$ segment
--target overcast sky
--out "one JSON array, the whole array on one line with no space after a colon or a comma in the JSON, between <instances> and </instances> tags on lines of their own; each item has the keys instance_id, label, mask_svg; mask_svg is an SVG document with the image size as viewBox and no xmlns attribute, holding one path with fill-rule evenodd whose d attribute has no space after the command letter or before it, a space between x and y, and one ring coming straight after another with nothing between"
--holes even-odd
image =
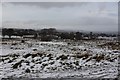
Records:
<instances>
[{"instance_id":1,"label":"overcast sky","mask_svg":"<svg viewBox=\"0 0 120 80\"><path fill-rule=\"evenodd\" d=\"M118 29L118 7L117 2L8 2L10 3L4 2L2 5L2 10L3 16L2 14L3 27L23 28L31 28L35 29L50 28L50 27L64 30L75 30L94 31L117 31Z\"/></svg>"}]
</instances>

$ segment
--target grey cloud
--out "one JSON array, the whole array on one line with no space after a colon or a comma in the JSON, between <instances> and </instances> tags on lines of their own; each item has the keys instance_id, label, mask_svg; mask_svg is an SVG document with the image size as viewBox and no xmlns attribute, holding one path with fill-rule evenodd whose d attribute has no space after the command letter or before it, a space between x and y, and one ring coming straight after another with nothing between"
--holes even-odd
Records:
<instances>
[{"instance_id":1,"label":"grey cloud","mask_svg":"<svg viewBox=\"0 0 120 80\"><path fill-rule=\"evenodd\" d=\"M22 5L33 6L37 6L43 8L51 8L55 7L60 8L67 7L80 6L85 5L90 2L11 2L9 3L17 6L18 5Z\"/></svg>"},{"instance_id":2,"label":"grey cloud","mask_svg":"<svg viewBox=\"0 0 120 80\"><path fill-rule=\"evenodd\" d=\"M3 21L9 21L2 24L8 26L6 27L11 27L28 28L40 29L46 27L54 27L60 29L65 29L78 30L102 31L115 31L118 29L117 24L117 12L116 8L111 6L112 3L103 3L81 2L78 3L74 2L75 3L71 2L20 2L18 3L15 2L11 3L4 3L3 12ZM11 4L10 6L6 4ZM107 10L110 9L112 10ZM36 7L33 7L34 6Z\"/></svg>"},{"instance_id":3,"label":"grey cloud","mask_svg":"<svg viewBox=\"0 0 120 80\"><path fill-rule=\"evenodd\" d=\"M99 10L100 12L105 10L106 6L107 3L101 3L103 4L98 4L99 6Z\"/></svg>"},{"instance_id":4,"label":"grey cloud","mask_svg":"<svg viewBox=\"0 0 120 80\"><path fill-rule=\"evenodd\" d=\"M117 24L116 20L117 22L117 19L113 19L109 17L84 17L82 24L87 25L116 25ZM98 14L98 16L99 16L99 15Z\"/></svg>"}]
</instances>

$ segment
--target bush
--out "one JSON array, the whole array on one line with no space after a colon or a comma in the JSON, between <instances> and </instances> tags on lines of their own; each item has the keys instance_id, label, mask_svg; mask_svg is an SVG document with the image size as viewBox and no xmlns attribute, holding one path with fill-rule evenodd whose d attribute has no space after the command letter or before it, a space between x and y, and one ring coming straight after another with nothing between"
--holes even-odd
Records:
<instances>
[{"instance_id":1,"label":"bush","mask_svg":"<svg viewBox=\"0 0 120 80\"><path fill-rule=\"evenodd\" d=\"M52 37L48 36L42 36L41 39L41 41L52 41Z\"/></svg>"}]
</instances>

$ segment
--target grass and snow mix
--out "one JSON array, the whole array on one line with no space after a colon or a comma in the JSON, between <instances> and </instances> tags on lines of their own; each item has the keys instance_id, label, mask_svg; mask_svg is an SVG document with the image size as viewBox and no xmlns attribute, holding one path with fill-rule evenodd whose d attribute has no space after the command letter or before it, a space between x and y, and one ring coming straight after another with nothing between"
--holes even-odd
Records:
<instances>
[{"instance_id":1,"label":"grass and snow mix","mask_svg":"<svg viewBox=\"0 0 120 80\"><path fill-rule=\"evenodd\" d=\"M3 41L1 45L2 46L1 48L2 52L0 54L0 77L34 77L32 78L38 77L42 78L55 77L59 78L60 77L71 77L90 78L97 78L101 77L106 78L113 78L117 77L118 71L118 56L120 52L119 49L119 43L115 42L95 41L80 41L76 42L72 41L68 42L64 41L56 42L44 42L32 40L30 41L31 40L23 42L17 41Z\"/></svg>"}]
</instances>

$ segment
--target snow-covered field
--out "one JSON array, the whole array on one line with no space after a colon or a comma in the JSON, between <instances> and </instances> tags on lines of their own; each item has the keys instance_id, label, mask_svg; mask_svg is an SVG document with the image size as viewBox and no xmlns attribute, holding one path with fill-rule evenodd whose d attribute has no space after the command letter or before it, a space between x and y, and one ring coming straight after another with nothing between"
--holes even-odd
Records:
<instances>
[{"instance_id":1,"label":"snow-covered field","mask_svg":"<svg viewBox=\"0 0 120 80\"><path fill-rule=\"evenodd\" d=\"M106 41L105 40L97 41L76 41L78 42L72 41L58 41L46 42L42 42L38 40L27 40L23 43L20 42L22 41L16 40L8 40L1 42L0 49L1 53L0 51L0 78L17 77L42 78L59 78L63 77L66 78L70 77L81 78L116 78L118 74L118 56L120 52L119 49L119 43ZM110 44L105 44L108 43Z\"/></svg>"}]
</instances>

